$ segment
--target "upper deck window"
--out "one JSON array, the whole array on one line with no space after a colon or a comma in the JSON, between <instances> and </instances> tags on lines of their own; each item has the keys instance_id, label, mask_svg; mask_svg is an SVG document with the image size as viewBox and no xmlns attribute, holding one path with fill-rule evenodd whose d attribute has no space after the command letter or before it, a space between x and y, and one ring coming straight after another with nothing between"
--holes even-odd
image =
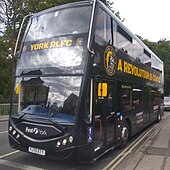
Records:
<instances>
[{"instance_id":1,"label":"upper deck window","mask_svg":"<svg viewBox=\"0 0 170 170\"><path fill-rule=\"evenodd\" d=\"M112 40L111 27L111 17L102 9L100 7L97 13L96 29L95 34L99 37L107 41L108 42L110 42Z\"/></svg>"},{"instance_id":2,"label":"upper deck window","mask_svg":"<svg viewBox=\"0 0 170 170\"><path fill-rule=\"evenodd\" d=\"M23 43L23 46L20 57L17 64L17 70L16 75L27 74L30 72L37 70L43 74L80 74L84 73L86 59L85 56L85 50L89 28L91 13L91 6L78 6L76 7L66 8L45 13L33 17L27 30L26 37Z\"/></svg>"},{"instance_id":3,"label":"upper deck window","mask_svg":"<svg viewBox=\"0 0 170 170\"><path fill-rule=\"evenodd\" d=\"M150 58L151 58L151 54L146 50L144 48L144 54L145 54Z\"/></svg>"},{"instance_id":4,"label":"upper deck window","mask_svg":"<svg viewBox=\"0 0 170 170\"><path fill-rule=\"evenodd\" d=\"M129 55L131 56L133 55L132 52L133 51L132 48L132 37L122 28L118 25L117 24L117 28L116 41L116 46L119 50L120 49L125 52Z\"/></svg>"},{"instance_id":5,"label":"upper deck window","mask_svg":"<svg viewBox=\"0 0 170 170\"><path fill-rule=\"evenodd\" d=\"M75 7L57 10L46 13L33 17L32 21L30 23L31 25L28 31L28 33L26 37L26 41L30 41L42 39L47 38L52 38L50 37L72 34L77 34L84 33L88 32L90 20L91 12L91 6L84 6L80 7Z\"/></svg>"},{"instance_id":6,"label":"upper deck window","mask_svg":"<svg viewBox=\"0 0 170 170\"><path fill-rule=\"evenodd\" d=\"M132 37L118 25L117 30L121 35L122 35L128 40L132 43Z\"/></svg>"},{"instance_id":7,"label":"upper deck window","mask_svg":"<svg viewBox=\"0 0 170 170\"><path fill-rule=\"evenodd\" d=\"M148 51L144 49L143 62L144 64L150 67L151 67L151 55Z\"/></svg>"},{"instance_id":8,"label":"upper deck window","mask_svg":"<svg viewBox=\"0 0 170 170\"><path fill-rule=\"evenodd\" d=\"M143 52L144 50L142 46L137 40L133 39L133 56L134 58L140 60L138 61L143 62Z\"/></svg>"}]
</instances>

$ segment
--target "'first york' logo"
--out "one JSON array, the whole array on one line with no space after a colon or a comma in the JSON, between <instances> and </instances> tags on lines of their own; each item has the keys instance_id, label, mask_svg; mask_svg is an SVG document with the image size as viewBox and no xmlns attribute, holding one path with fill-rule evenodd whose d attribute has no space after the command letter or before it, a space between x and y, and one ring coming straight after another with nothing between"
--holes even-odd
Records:
<instances>
[{"instance_id":1,"label":"'first york' logo","mask_svg":"<svg viewBox=\"0 0 170 170\"><path fill-rule=\"evenodd\" d=\"M40 135L47 135L47 131L45 130L40 129L36 128L32 128L26 127L25 132L37 135L39 134Z\"/></svg>"}]
</instances>

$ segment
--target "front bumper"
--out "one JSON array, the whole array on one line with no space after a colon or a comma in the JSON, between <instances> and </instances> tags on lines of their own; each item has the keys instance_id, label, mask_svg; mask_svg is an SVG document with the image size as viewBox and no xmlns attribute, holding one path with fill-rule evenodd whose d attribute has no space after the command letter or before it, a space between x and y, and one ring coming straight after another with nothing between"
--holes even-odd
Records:
<instances>
[{"instance_id":1,"label":"front bumper","mask_svg":"<svg viewBox=\"0 0 170 170\"><path fill-rule=\"evenodd\" d=\"M58 140L49 141L43 142L31 141L26 138L22 136L20 136L17 140L15 136L9 133L9 142L12 148L23 151L29 153L34 154L51 158L58 159L66 159L70 157L73 154L75 146L73 145L75 144L68 144L68 146L63 146L57 147L57 142ZM30 148L32 148L36 151L30 151ZM43 150L43 155L42 153Z\"/></svg>"}]
</instances>

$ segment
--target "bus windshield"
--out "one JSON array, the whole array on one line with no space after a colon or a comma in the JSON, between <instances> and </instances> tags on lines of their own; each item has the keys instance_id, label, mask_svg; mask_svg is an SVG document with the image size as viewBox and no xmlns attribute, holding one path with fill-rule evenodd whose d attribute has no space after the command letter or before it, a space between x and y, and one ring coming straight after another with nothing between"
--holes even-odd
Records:
<instances>
[{"instance_id":1,"label":"bus windshield","mask_svg":"<svg viewBox=\"0 0 170 170\"><path fill-rule=\"evenodd\" d=\"M15 110L13 105L13 116L20 118L26 116L30 118L31 114L35 119L35 115L42 118L43 117L60 124L74 124L77 112L77 108L79 101L79 94L82 80L82 76L68 76L46 77L41 77L33 77L17 78L15 88L15 100L16 106Z\"/></svg>"},{"instance_id":2,"label":"bus windshield","mask_svg":"<svg viewBox=\"0 0 170 170\"><path fill-rule=\"evenodd\" d=\"M45 13L40 13L39 15L35 15L31 20L28 26L24 41L23 42L21 53L18 61L16 74L20 75L23 73L27 73L30 71L40 69L43 74L56 73L56 69L59 74L63 73L80 74L84 72L85 61L83 53L87 39L89 28L91 13L91 6L81 6L56 10Z\"/></svg>"}]
</instances>

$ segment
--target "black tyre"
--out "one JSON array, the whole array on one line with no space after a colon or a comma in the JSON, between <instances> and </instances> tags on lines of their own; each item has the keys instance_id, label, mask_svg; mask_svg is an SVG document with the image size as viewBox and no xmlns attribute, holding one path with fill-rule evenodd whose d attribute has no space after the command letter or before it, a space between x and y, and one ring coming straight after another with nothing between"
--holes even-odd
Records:
<instances>
[{"instance_id":1,"label":"black tyre","mask_svg":"<svg viewBox=\"0 0 170 170\"><path fill-rule=\"evenodd\" d=\"M157 123L160 122L161 118L161 112L159 111L157 115L157 120L156 121Z\"/></svg>"}]
</instances>

